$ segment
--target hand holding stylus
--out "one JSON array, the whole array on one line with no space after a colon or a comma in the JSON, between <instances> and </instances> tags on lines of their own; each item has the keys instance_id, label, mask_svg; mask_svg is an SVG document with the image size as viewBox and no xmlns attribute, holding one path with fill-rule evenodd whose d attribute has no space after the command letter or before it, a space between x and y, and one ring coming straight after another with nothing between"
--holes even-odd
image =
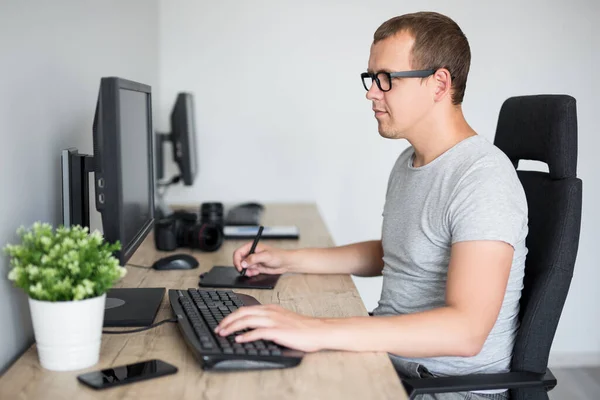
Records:
<instances>
[{"instance_id":1,"label":"hand holding stylus","mask_svg":"<svg viewBox=\"0 0 600 400\"><path fill-rule=\"evenodd\" d=\"M261 236L263 227L261 226L256 237L252 243L247 243L235 251L233 257L233 261L235 268L239 271L241 275L245 275L249 277L261 274L283 274L289 270L290 261L290 255L291 251L276 248L258 243Z\"/></svg>"},{"instance_id":2,"label":"hand holding stylus","mask_svg":"<svg viewBox=\"0 0 600 400\"><path fill-rule=\"evenodd\" d=\"M248 256L254 254L256 249L256 247L261 236L264 228L265 227L261 225L258 230L257 234L252 244L252 246L248 254ZM247 272L247 268L243 268L240 273L241 273L241 275L245 276Z\"/></svg>"}]
</instances>

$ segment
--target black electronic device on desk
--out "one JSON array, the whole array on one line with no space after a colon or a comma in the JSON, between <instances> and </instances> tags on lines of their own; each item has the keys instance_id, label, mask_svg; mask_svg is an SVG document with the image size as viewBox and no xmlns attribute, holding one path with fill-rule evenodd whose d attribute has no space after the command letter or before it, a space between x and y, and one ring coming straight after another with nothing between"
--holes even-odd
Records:
<instances>
[{"instance_id":1,"label":"black electronic device on desk","mask_svg":"<svg viewBox=\"0 0 600 400\"><path fill-rule=\"evenodd\" d=\"M109 368L98 371L93 371L77 376L77 379L84 384L94 389L103 389L132 383L155 378L176 373L179 370L175 366L158 359L154 359L135 363Z\"/></svg>"},{"instance_id":2,"label":"black electronic device on desk","mask_svg":"<svg viewBox=\"0 0 600 400\"><path fill-rule=\"evenodd\" d=\"M279 274L261 274L250 277L246 276L247 269L242 269L239 273L235 267L215 266L207 273L200 275L200 279L199 286L212 287L238 288L259 289L273 289L275 286L280 276ZM264 230L264 226L260 226L255 237L248 255L254 254L259 241Z\"/></svg>"},{"instance_id":3,"label":"black electronic device on desk","mask_svg":"<svg viewBox=\"0 0 600 400\"><path fill-rule=\"evenodd\" d=\"M264 206L258 203L244 203L230 209L227 213L225 220L225 225L234 226L244 226L248 225L253 226L258 226L261 222L261 218L264 210Z\"/></svg>"},{"instance_id":4,"label":"black electronic device on desk","mask_svg":"<svg viewBox=\"0 0 600 400\"><path fill-rule=\"evenodd\" d=\"M104 327L139 327L148 326L152 324L159 309L166 290L163 286L159 288L113 288L108 291L106 295L104 318Z\"/></svg>"},{"instance_id":5,"label":"black electronic device on desk","mask_svg":"<svg viewBox=\"0 0 600 400\"><path fill-rule=\"evenodd\" d=\"M172 310L178 320L178 326L186 342L204 370L220 371L274 369L293 367L298 365L302 360L304 353L281 346L270 341L260 340L241 344L235 341L235 337L242 332L236 332L226 337L215 334L214 330L221 320L242 306L251 306L260 304L254 297L233 292L229 290L203 290L199 289L177 290L171 289L168 294Z\"/></svg>"},{"instance_id":6,"label":"black electronic device on desk","mask_svg":"<svg viewBox=\"0 0 600 400\"><path fill-rule=\"evenodd\" d=\"M274 275L262 274L250 277L242 275L232 266L214 266L209 272L202 274L199 282L199 286L217 288L230 288L253 289L273 289L275 286L281 275L273 274Z\"/></svg>"}]
</instances>

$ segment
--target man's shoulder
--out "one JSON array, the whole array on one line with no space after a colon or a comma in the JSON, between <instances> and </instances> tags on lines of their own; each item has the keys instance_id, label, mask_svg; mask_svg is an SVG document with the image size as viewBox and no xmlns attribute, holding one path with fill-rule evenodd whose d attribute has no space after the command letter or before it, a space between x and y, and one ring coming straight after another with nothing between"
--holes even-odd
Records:
<instances>
[{"instance_id":1,"label":"man's shoulder","mask_svg":"<svg viewBox=\"0 0 600 400\"><path fill-rule=\"evenodd\" d=\"M465 146L460 153L455 155L454 162L456 165L456 173L461 176L466 176L474 174L483 178L488 175L491 176L496 176L500 175L510 179L518 179L516 173L515 167L503 151L486 139L478 136L477 140L471 142L469 146Z\"/></svg>"}]
</instances>

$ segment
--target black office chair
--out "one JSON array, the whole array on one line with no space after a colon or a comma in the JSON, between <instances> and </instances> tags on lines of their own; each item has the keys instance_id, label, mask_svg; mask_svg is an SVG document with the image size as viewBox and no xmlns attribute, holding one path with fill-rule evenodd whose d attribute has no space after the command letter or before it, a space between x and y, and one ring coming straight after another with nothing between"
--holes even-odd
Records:
<instances>
[{"instance_id":1,"label":"black office chair","mask_svg":"<svg viewBox=\"0 0 600 400\"><path fill-rule=\"evenodd\" d=\"M582 181L576 177L577 155L577 120L575 99L566 95L537 95L508 98L504 103L500 112L494 144L506 153L516 167L521 159L542 161L548 164L549 172L517 171L525 191L528 203L529 231L526 241L528 252L526 260L524 286L520 303L520 327L516 339L510 372L499 374L484 374L453 377L402 380L411 399L420 394L510 388L511 400L548 400L547 392L556 386L557 381L547 366L550 349L572 278L579 242L582 200Z\"/></svg>"}]
</instances>

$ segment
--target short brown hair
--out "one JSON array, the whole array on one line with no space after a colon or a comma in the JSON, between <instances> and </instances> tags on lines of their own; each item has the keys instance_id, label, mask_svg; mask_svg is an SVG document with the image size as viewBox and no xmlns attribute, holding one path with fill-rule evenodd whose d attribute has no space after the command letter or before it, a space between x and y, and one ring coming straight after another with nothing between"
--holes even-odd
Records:
<instances>
[{"instance_id":1,"label":"short brown hair","mask_svg":"<svg viewBox=\"0 0 600 400\"><path fill-rule=\"evenodd\" d=\"M471 57L469 44L466 37L456 22L444 15L434 12L419 12L395 17L383 23L376 31L374 35L374 44L389 37L405 31L409 33L415 40L411 53L410 66L415 69L427 69L444 68L448 69L452 77L452 104L457 105L462 103L464 96Z\"/></svg>"}]
</instances>

